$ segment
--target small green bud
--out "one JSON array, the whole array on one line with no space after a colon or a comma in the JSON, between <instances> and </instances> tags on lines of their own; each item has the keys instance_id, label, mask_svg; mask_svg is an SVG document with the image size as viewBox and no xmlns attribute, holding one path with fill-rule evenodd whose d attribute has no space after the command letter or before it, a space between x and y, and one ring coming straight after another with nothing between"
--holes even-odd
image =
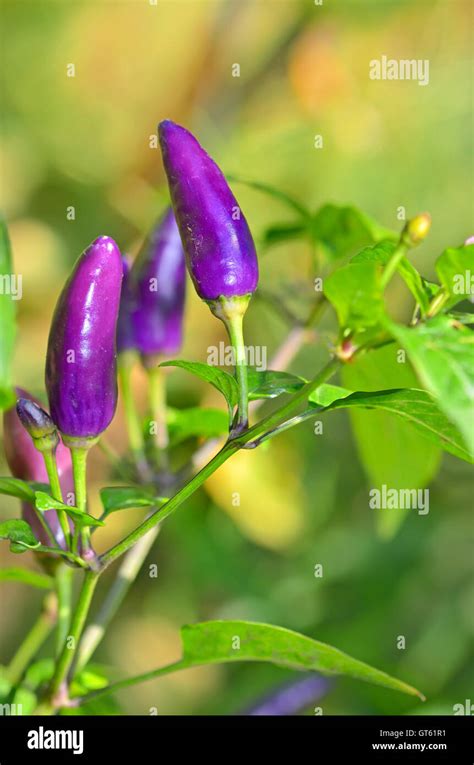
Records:
<instances>
[{"instance_id":1,"label":"small green bud","mask_svg":"<svg viewBox=\"0 0 474 765\"><path fill-rule=\"evenodd\" d=\"M406 224L402 234L403 241L408 247L413 247L421 243L425 239L429 232L431 225L431 216L427 213L422 213L409 220Z\"/></svg>"}]
</instances>

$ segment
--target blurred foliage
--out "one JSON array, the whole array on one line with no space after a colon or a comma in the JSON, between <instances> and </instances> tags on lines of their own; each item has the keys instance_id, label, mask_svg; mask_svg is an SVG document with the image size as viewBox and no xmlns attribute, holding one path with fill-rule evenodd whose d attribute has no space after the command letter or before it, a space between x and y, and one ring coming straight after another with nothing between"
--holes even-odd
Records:
<instances>
[{"instance_id":1,"label":"blurred foliage","mask_svg":"<svg viewBox=\"0 0 474 765\"><path fill-rule=\"evenodd\" d=\"M437 255L470 236L472 149L466 87L469 80L469 2L397 3L366 0L317 6L308 1L197 0L168 3L53 2L3 0L2 185L0 204L8 221L16 270L23 275L23 298L18 304L19 333L13 380L35 393L42 392L43 361L52 308L71 264L93 237L111 234L125 251L134 251L167 199L159 152L153 139L158 120L169 117L192 128L227 173L275 185L313 211L327 204L356 206L388 229L400 230L397 209L405 207L408 215L427 209L434 220L429 241L413 255L422 274L433 279ZM370 482L390 468L389 482L402 475L430 487L430 514L409 514L397 535L380 538L376 511L368 511L368 481L357 454L347 412L336 412L324 420L324 439L315 436L309 423L252 454L243 453L224 466L165 526L135 586L96 657L104 665L113 664L120 676L160 665L179 656L179 627L203 619L252 619L286 626L334 645L421 688L429 698L422 713L451 713L453 705L472 696L474 623L472 481L468 465L444 454L437 474L438 454L413 431L401 434L383 412L370 414ZM291 674L282 669L257 664L192 670L118 694L122 712L145 713L153 706L163 713L237 713ZM311 244L283 236L261 258L261 285L299 306L310 300L317 261ZM400 695L340 679L321 703L325 714L418 713L419 705ZM1 657L9 657L39 606L38 592L11 581L2 584ZM271 226L292 226L295 217L281 202L245 185L234 186L258 243ZM205 361L208 347L225 338L219 325L189 289L186 342L181 358ZM430 85L368 79L368 60L382 56L430 59ZM287 323L264 301L254 301L246 321L248 342L275 349L287 330ZM221 400L190 376L173 372L168 379L172 407L221 406ZM120 512L96 535L101 548L135 525L143 511ZM390 287L392 314L409 320L413 301L400 279ZM92 511L97 513L99 484L108 480L105 459L96 449L91 460ZM307 345L290 370L307 377L318 367L325 352ZM380 387L379 375L390 385L399 384L386 364L380 369L350 368L351 383L370 373L373 387ZM121 453L125 449L121 408L106 437ZM1 498L1 519L17 513L17 499ZM330 343L334 326L330 313L321 326L321 340ZM134 381L144 408L144 375L137 368ZM18 560L1 547L2 566L15 566ZM148 564L158 563L158 579L148 577ZM397 650L397 636L406 636L406 650ZM314 577L315 565L323 565L324 577ZM231 76L234 63L240 64L240 77ZM314 148L317 135L323 136L323 149ZM75 66L75 77L66 76L69 63ZM231 500L240 491L240 507Z\"/></svg>"}]
</instances>

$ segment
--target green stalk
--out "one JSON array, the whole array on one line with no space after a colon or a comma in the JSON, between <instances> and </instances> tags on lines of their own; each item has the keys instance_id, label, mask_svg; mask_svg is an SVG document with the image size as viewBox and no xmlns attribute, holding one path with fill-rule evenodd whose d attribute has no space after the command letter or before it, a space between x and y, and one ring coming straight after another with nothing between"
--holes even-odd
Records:
<instances>
[{"instance_id":1,"label":"green stalk","mask_svg":"<svg viewBox=\"0 0 474 765\"><path fill-rule=\"evenodd\" d=\"M73 570L70 566L61 563L56 570L55 576L56 590L58 605L58 612L56 642L56 654L58 657L68 633L71 617L72 588Z\"/></svg>"},{"instance_id":2,"label":"green stalk","mask_svg":"<svg viewBox=\"0 0 474 765\"><path fill-rule=\"evenodd\" d=\"M13 685L17 684L33 658L52 630L56 617L56 598L52 592L45 597L40 615L17 650L7 669L8 678Z\"/></svg>"},{"instance_id":3,"label":"green stalk","mask_svg":"<svg viewBox=\"0 0 474 765\"><path fill-rule=\"evenodd\" d=\"M237 434L240 433L248 427L248 385L247 368L245 348L243 333L243 314L237 313L224 320L223 318L235 356L235 375L239 389L239 400L236 420L234 424L233 432Z\"/></svg>"},{"instance_id":4,"label":"green stalk","mask_svg":"<svg viewBox=\"0 0 474 765\"><path fill-rule=\"evenodd\" d=\"M131 376L132 366L130 358L128 354L122 354L119 356L118 369L118 377L123 403L127 429L130 446L137 468L141 472L147 469L141 423L136 407L131 384Z\"/></svg>"},{"instance_id":5,"label":"green stalk","mask_svg":"<svg viewBox=\"0 0 474 765\"><path fill-rule=\"evenodd\" d=\"M85 575L82 588L76 606L71 624L70 631L64 644L56 665L54 674L49 689L49 699L54 702L54 698L60 689L67 676L70 667L73 661L84 626L98 579L98 573L89 570ZM72 638L73 641L71 649L68 645L68 641Z\"/></svg>"},{"instance_id":6,"label":"green stalk","mask_svg":"<svg viewBox=\"0 0 474 765\"><path fill-rule=\"evenodd\" d=\"M388 261L381 275L380 283L382 290L385 289L388 284L397 270L401 261L406 255L408 251L408 247L405 243L402 236L392 255Z\"/></svg>"},{"instance_id":7,"label":"green stalk","mask_svg":"<svg viewBox=\"0 0 474 765\"><path fill-rule=\"evenodd\" d=\"M53 449L49 449L42 452L45 465L50 485L53 498L61 502L63 501L62 492L57 467L55 452ZM70 549L71 541L70 527L69 526L67 515L64 510L57 510L57 515L64 537L67 549Z\"/></svg>"},{"instance_id":8,"label":"green stalk","mask_svg":"<svg viewBox=\"0 0 474 765\"><path fill-rule=\"evenodd\" d=\"M111 587L94 621L85 630L78 653L76 671L80 671L87 663L104 637L107 628L117 612L129 589L139 572L160 530L161 526L157 525L142 537L134 547L130 549L125 556Z\"/></svg>"},{"instance_id":9,"label":"green stalk","mask_svg":"<svg viewBox=\"0 0 474 765\"><path fill-rule=\"evenodd\" d=\"M158 510L150 516L136 529L100 557L100 568L103 570L135 544L152 528L171 514L190 496L230 457L245 444L277 426L303 402L307 399L308 395L325 382L334 374L340 362L337 358L333 358L322 370L283 406L240 435L228 441L209 463L202 468L192 479Z\"/></svg>"},{"instance_id":10,"label":"green stalk","mask_svg":"<svg viewBox=\"0 0 474 765\"><path fill-rule=\"evenodd\" d=\"M75 493L75 503L79 510L87 512L87 497L86 468L89 446L70 446L72 462ZM82 550L82 555L90 546L90 528L83 528L81 532ZM77 526L74 533L73 548L73 552L77 553L79 530Z\"/></svg>"}]
</instances>

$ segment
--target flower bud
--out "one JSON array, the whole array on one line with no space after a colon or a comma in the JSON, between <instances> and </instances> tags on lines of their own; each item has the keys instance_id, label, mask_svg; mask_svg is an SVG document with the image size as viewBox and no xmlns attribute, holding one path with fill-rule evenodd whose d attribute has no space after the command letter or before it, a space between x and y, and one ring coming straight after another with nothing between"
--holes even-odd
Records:
<instances>
[{"instance_id":1,"label":"flower bud","mask_svg":"<svg viewBox=\"0 0 474 765\"><path fill-rule=\"evenodd\" d=\"M4 446L7 463L14 477L27 481L34 481L42 483L48 483L48 478L42 454L38 451L18 415L16 408L12 407L4 412L3 416L4 438ZM56 459L59 477L65 501L70 493L73 497L74 485L70 452L60 441L56 451ZM22 517L31 525L34 535L42 544L50 546L50 541L32 506L23 501L22 506ZM55 510L47 510L44 515L60 547L66 548L64 536ZM16 392L22 401L27 400L33 403L40 409L39 401L24 390L17 388ZM69 523L72 530L73 525Z\"/></svg>"},{"instance_id":2,"label":"flower bud","mask_svg":"<svg viewBox=\"0 0 474 765\"><path fill-rule=\"evenodd\" d=\"M131 272L132 286L135 298L135 309L133 313L133 322L135 346L141 354L145 364L152 364L154 355L174 355L181 349L186 277L185 258L180 235L173 212L170 208L150 235L138 255Z\"/></svg>"},{"instance_id":3,"label":"flower bud","mask_svg":"<svg viewBox=\"0 0 474 765\"><path fill-rule=\"evenodd\" d=\"M59 442L59 437L56 426L47 412L33 400L26 398L19 398L16 405L16 410L19 418L24 428L33 440L36 449L40 451L49 450L54 450L57 446Z\"/></svg>"},{"instance_id":4,"label":"flower bud","mask_svg":"<svg viewBox=\"0 0 474 765\"><path fill-rule=\"evenodd\" d=\"M182 240L189 272L199 295L204 301L215 301L221 298L243 297L254 292L258 282L258 264L255 248L247 222L222 172L189 131L167 119L158 126L164 165L168 180L173 207Z\"/></svg>"},{"instance_id":5,"label":"flower bud","mask_svg":"<svg viewBox=\"0 0 474 765\"><path fill-rule=\"evenodd\" d=\"M422 242L428 234L431 226L431 216L427 213L422 213L407 221L403 231L402 237L404 241L408 246L413 247Z\"/></svg>"},{"instance_id":6,"label":"flower bud","mask_svg":"<svg viewBox=\"0 0 474 765\"><path fill-rule=\"evenodd\" d=\"M71 446L85 446L93 439L97 438L109 425L114 415L117 403L116 356L116 329L123 271L119 248L110 237L102 236L95 240L78 259L71 275L65 285L57 303L49 336L46 363L45 379L52 418Z\"/></svg>"}]
</instances>

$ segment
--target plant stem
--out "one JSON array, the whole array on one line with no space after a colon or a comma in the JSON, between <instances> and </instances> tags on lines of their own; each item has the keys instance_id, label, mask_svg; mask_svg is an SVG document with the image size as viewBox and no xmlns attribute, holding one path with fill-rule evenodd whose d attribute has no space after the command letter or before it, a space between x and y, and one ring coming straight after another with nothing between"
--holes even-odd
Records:
<instances>
[{"instance_id":1,"label":"plant stem","mask_svg":"<svg viewBox=\"0 0 474 765\"><path fill-rule=\"evenodd\" d=\"M146 462L142 429L140 420L133 395L131 383L131 377L132 365L130 357L126 354L121 354L119 358L118 367L118 377L122 396L127 429L130 446L137 468L141 475L143 471L148 472L148 467Z\"/></svg>"},{"instance_id":2,"label":"plant stem","mask_svg":"<svg viewBox=\"0 0 474 765\"><path fill-rule=\"evenodd\" d=\"M239 398L237 416L233 428L233 434L239 434L248 427L248 389L247 368L245 347L243 333L243 314L238 312L223 320L224 321L235 356L235 376L238 384L239 392Z\"/></svg>"},{"instance_id":3,"label":"plant stem","mask_svg":"<svg viewBox=\"0 0 474 765\"><path fill-rule=\"evenodd\" d=\"M160 470L165 472L169 470L169 463L167 451L169 443L169 438L167 426L167 410L166 395L165 372L156 364L147 367L149 399L152 423L156 429L154 441L156 449L156 454L157 466Z\"/></svg>"},{"instance_id":4,"label":"plant stem","mask_svg":"<svg viewBox=\"0 0 474 765\"><path fill-rule=\"evenodd\" d=\"M73 570L71 567L61 563L58 567L55 574L56 590L58 605L57 634L56 637L56 655L59 655L68 633L71 617L72 584Z\"/></svg>"},{"instance_id":5,"label":"plant stem","mask_svg":"<svg viewBox=\"0 0 474 765\"><path fill-rule=\"evenodd\" d=\"M100 568L104 569L136 543L152 528L172 513L208 479L223 463L246 443L273 429L289 414L293 412L302 402L306 400L308 395L334 374L340 362L337 358L333 358L316 376L302 388L284 405L238 436L228 441L223 447L195 476L158 510L148 518L135 530L100 557Z\"/></svg>"},{"instance_id":6,"label":"plant stem","mask_svg":"<svg viewBox=\"0 0 474 765\"><path fill-rule=\"evenodd\" d=\"M15 654L9 665L7 670L8 678L13 685L16 685L21 678L24 671L36 654L38 650L46 639L53 628L56 617L56 597L53 593L49 593L44 599L41 613Z\"/></svg>"},{"instance_id":7,"label":"plant stem","mask_svg":"<svg viewBox=\"0 0 474 765\"><path fill-rule=\"evenodd\" d=\"M70 446L72 462L75 493L75 503L79 510L83 512L87 512L87 499L86 466L89 447ZM90 546L90 528L83 528L81 532L82 550L82 556ZM78 531L76 530L74 536L74 547L73 552L77 552Z\"/></svg>"},{"instance_id":8,"label":"plant stem","mask_svg":"<svg viewBox=\"0 0 474 765\"><path fill-rule=\"evenodd\" d=\"M63 646L62 651L58 659L49 690L49 697L52 701L60 689L62 683L66 680L69 669L72 663L87 616L98 579L98 573L91 571L85 573L83 584L73 616L70 631ZM72 637L72 647L68 647L68 642Z\"/></svg>"},{"instance_id":9,"label":"plant stem","mask_svg":"<svg viewBox=\"0 0 474 765\"><path fill-rule=\"evenodd\" d=\"M79 650L76 667L78 672L85 666L102 640L109 624L112 620L126 595L131 585L136 578L160 530L160 526L156 525L141 538L134 547L130 549L125 556L112 585L93 623L88 626L84 633Z\"/></svg>"},{"instance_id":10,"label":"plant stem","mask_svg":"<svg viewBox=\"0 0 474 765\"><path fill-rule=\"evenodd\" d=\"M383 271L380 280L381 289L384 290L397 270L401 261L408 251L408 247L402 236L386 265Z\"/></svg>"},{"instance_id":11,"label":"plant stem","mask_svg":"<svg viewBox=\"0 0 474 765\"><path fill-rule=\"evenodd\" d=\"M63 501L62 492L57 467L56 458L53 449L49 449L42 452L45 465L50 485L53 498L61 502ZM67 549L70 549L71 543L71 537L67 514L62 510L57 510L57 514Z\"/></svg>"}]
</instances>

